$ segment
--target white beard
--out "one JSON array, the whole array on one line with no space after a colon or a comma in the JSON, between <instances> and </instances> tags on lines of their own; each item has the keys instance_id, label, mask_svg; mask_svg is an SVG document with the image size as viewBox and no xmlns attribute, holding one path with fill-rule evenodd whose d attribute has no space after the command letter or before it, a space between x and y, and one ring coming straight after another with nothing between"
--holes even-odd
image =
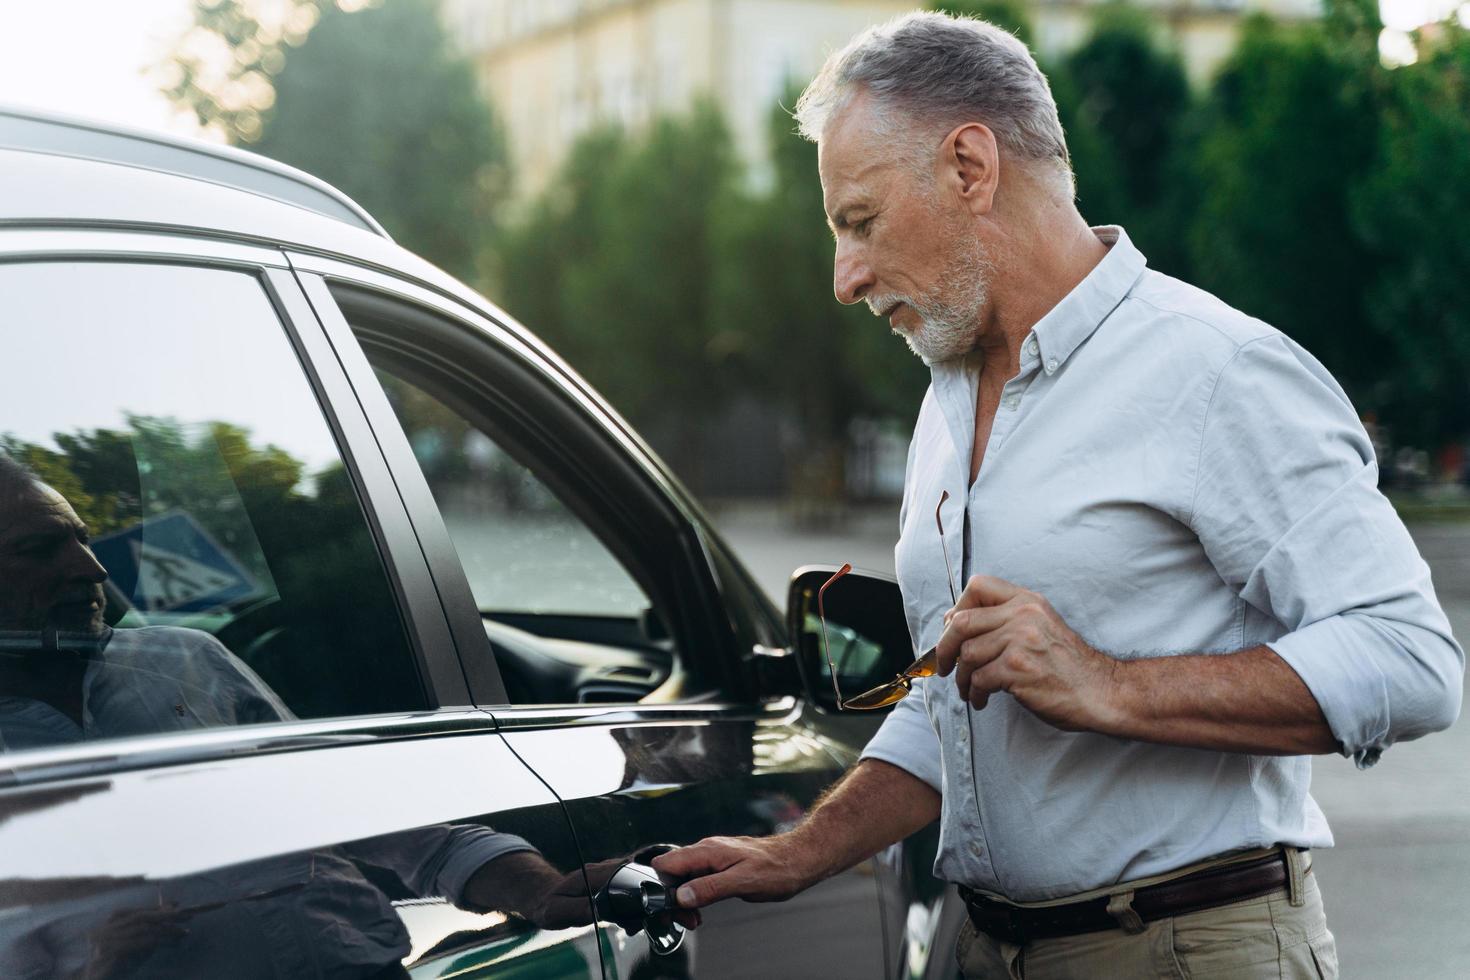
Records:
<instances>
[{"instance_id":1,"label":"white beard","mask_svg":"<svg viewBox=\"0 0 1470 980\"><path fill-rule=\"evenodd\" d=\"M868 297L867 304L876 313L900 303L910 306L920 318L922 324L915 331L895 326L893 332L904 339L910 350L928 365L968 354L975 348L980 330L980 318L988 300L993 267L979 242L971 239L951 255L938 282L921 296L914 297L896 294Z\"/></svg>"}]
</instances>

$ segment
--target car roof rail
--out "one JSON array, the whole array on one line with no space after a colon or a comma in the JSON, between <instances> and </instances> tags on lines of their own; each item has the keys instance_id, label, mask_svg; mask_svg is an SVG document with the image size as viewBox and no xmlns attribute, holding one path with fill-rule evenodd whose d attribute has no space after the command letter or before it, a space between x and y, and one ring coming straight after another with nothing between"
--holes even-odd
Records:
<instances>
[{"instance_id":1,"label":"car roof rail","mask_svg":"<svg viewBox=\"0 0 1470 980\"><path fill-rule=\"evenodd\" d=\"M20 150L100 161L178 175L215 183L285 202L368 231L391 241L391 237L369 213L345 194L321 180L285 164L236 148L31 108L0 104L0 148Z\"/></svg>"}]
</instances>

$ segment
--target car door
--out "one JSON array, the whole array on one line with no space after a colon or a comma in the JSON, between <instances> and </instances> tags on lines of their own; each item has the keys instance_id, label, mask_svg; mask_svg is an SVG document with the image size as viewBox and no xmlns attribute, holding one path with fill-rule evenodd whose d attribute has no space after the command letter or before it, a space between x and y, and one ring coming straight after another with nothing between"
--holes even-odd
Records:
<instances>
[{"instance_id":1,"label":"car door","mask_svg":"<svg viewBox=\"0 0 1470 980\"><path fill-rule=\"evenodd\" d=\"M292 256L305 288L353 382L396 476L451 616L486 637L482 663L465 662L474 700L492 712L508 745L541 776L567 807L588 874L656 845L683 844L714 834L768 835L793 826L853 759L864 737L848 720L828 718L792 696L761 698L751 660L761 648L780 645L777 618L703 529L689 504L626 428L607 414L558 361L523 335L416 285L312 256ZM724 904L707 910L704 925L672 956L653 955L648 935L604 926L604 970L611 976L883 975L885 926L871 862L780 905Z\"/></svg>"},{"instance_id":2,"label":"car door","mask_svg":"<svg viewBox=\"0 0 1470 980\"><path fill-rule=\"evenodd\" d=\"M280 251L192 238L118 232L0 229L0 291L7 309L0 361L0 633L0 974L8 978L599 976L602 971L590 896L564 807L499 734L493 717L473 704L456 640L402 499L347 379Z\"/></svg>"}]
</instances>

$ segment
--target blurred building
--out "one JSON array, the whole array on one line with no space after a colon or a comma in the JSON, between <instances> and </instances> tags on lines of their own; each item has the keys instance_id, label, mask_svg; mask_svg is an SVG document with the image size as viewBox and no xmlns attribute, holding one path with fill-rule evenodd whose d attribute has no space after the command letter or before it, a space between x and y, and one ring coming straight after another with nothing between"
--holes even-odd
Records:
<instances>
[{"instance_id":1,"label":"blurred building","mask_svg":"<svg viewBox=\"0 0 1470 980\"><path fill-rule=\"evenodd\" d=\"M711 96L723 111L737 147L758 181L763 178L769 113L791 80L806 82L829 54L865 27L917 7L915 0L444 0L448 28L477 63L485 90L507 127L520 197L532 195L544 185L575 138L597 122L615 121L634 128L660 114L682 111L701 93ZM1138 0L1157 15L1196 85L1203 82L1231 49L1243 14L1259 9L1285 19L1317 16L1321 0ZM1030 14L1042 61L1074 47L1086 37L1096 0L1032 0Z\"/></svg>"}]
</instances>

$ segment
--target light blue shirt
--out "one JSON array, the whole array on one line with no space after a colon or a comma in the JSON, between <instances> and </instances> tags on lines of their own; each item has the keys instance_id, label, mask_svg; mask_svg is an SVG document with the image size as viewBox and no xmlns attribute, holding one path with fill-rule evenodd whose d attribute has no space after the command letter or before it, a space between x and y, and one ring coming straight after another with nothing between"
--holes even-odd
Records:
<instances>
[{"instance_id":1,"label":"light blue shirt","mask_svg":"<svg viewBox=\"0 0 1470 980\"><path fill-rule=\"evenodd\" d=\"M1101 228L1108 255L1024 340L1018 374L1006 383L976 483L968 487L980 355L935 364L910 449L895 565L916 650L934 645L951 602L943 546L957 590L973 574L993 575L1038 592L1089 643L1121 659L1238 650L1266 643L1303 677L1344 751L1365 768L1390 744L1447 727L1459 712L1465 658L1434 595L1428 567L1377 484L1378 472L1369 440L1343 390L1311 355L1278 331L1177 280L1152 271L1120 228ZM900 766L938 789L943 797L938 876L1022 901L1046 900L1164 872L1225 852L1272 845L1331 846L1328 824L1309 792L1311 758L1254 756L1136 742L1099 734L1060 732L1001 693L982 712L969 709L949 677L920 681L888 717L863 754ZM942 543L934 511L945 491Z\"/></svg>"}]
</instances>

